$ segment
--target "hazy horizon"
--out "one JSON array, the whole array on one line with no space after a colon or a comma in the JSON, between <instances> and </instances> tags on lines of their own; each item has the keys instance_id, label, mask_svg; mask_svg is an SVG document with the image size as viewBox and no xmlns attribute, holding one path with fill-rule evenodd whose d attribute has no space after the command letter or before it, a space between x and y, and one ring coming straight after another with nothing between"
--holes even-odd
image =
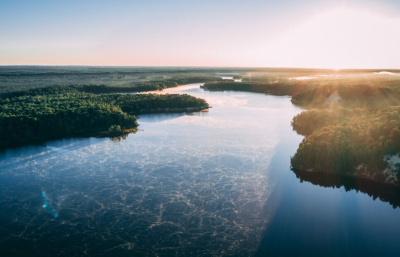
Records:
<instances>
[{"instance_id":1,"label":"hazy horizon","mask_svg":"<svg viewBox=\"0 0 400 257\"><path fill-rule=\"evenodd\" d=\"M14 68L17 67L28 67L35 68L33 67L52 68L58 67L63 68L63 67L68 68L82 68L86 67L91 68L143 68L147 69L150 68L168 68L175 69L173 68L202 69L237 69L250 70L254 69L267 70L271 69L272 70L276 69L277 70L316 70L337 72L344 71L364 71L362 70L371 71L400 71L400 68L345 68L341 69L331 68L324 68L302 67L272 67L250 66L246 67L234 66L194 66L166 65L162 66L152 65L76 65L72 64L62 65L50 65L32 64L24 65L26 64L8 65L4 65L0 64L1 68L10 67Z\"/></svg>"},{"instance_id":2,"label":"hazy horizon","mask_svg":"<svg viewBox=\"0 0 400 257\"><path fill-rule=\"evenodd\" d=\"M50 66L84 66L203 67L286 68L329 69L400 69L400 3L391 0L379 1L374 0L322 1L311 0L297 1L290 0L280 1L184 1L117 1L55 2L42 0L37 2L21 1L10 1L2 4L0 11L0 21L3 25L0 29L0 66L22 66L27 65Z\"/></svg>"}]
</instances>

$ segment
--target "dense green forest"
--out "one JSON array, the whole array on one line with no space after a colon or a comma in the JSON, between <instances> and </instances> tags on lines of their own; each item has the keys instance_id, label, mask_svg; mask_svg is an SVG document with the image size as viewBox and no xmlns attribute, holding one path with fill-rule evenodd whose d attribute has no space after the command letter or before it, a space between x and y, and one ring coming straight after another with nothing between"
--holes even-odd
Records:
<instances>
[{"instance_id":1,"label":"dense green forest","mask_svg":"<svg viewBox=\"0 0 400 257\"><path fill-rule=\"evenodd\" d=\"M86 86L86 90L90 90L94 93L131 92L139 92L157 90L184 84L217 81L222 79L215 75L215 70L207 68L173 68L151 67L73 67L51 66L53 67L40 66L4 66L0 68L0 94L9 93L37 88L52 86L68 86L72 85L81 86ZM232 69L223 69L219 72L226 72Z\"/></svg>"},{"instance_id":2,"label":"dense green forest","mask_svg":"<svg viewBox=\"0 0 400 257\"><path fill-rule=\"evenodd\" d=\"M370 76L368 81L361 77L321 83L321 86L298 93L292 96L292 102L306 108L317 108L303 112L295 117L292 122L293 129L305 136L296 153L291 160L291 164L294 169L353 175L367 177L383 182L396 183L388 172L382 172L388 168L400 180L400 164L390 165L385 157L397 155L400 151L400 76L393 74L382 80L379 76ZM327 104L328 100L334 93L339 97L333 106Z\"/></svg>"},{"instance_id":3,"label":"dense green forest","mask_svg":"<svg viewBox=\"0 0 400 257\"><path fill-rule=\"evenodd\" d=\"M5 147L37 140L43 140L88 132L92 134L101 131L109 131L111 135L122 134L126 128L132 128L138 126L135 114L164 111L177 111L198 110L207 108L208 104L205 100L186 95L166 94L168 95L150 94L97 94L81 92L74 88L70 90L66 87L56 89L48 86L48 88L37 89L26 92L23 95L0 99L0 146Z\"/></svg>"},{"instance_id":4,"label":"dense green forest","mask_svg":"<svg viewBox=\"0 0 400 257\"><path fill-rule=\"evenodd\" d=\"M187 76L177 77L172 79L162 80L155 80L143 82L139 82L128 84L115 85L97 84L85 84L63 85L51 85L51 87L55 89L52 91L60 91L64 87L68 87L67 91L68 90L75 89L81 92L93 93L97 94L106 93L119 93L140 92L160 90L173 87L184 84L195 83L207 81L217 81L221 79L215 76L199 75L195 75L193 76ZM39 94L42 92L46 92L50 91L49 86L40 85L26 85L24 86L17 86L15 87L9 86L1 88L0 97L9 97L21 95L35 93ZM39 90L43 88L45 90Z\"/></svg>"},{"instance_id":5,"label":"dense green forest","mask_svg":"<svg viewBox=\"0 0 400 257\"><path fill-rule=\"evenodd\" d=\"M296 153L291 160L291 164L294 169L309 170L325 172L335 172L343 174L350 174L354 175L357 171L357 167L362 168L373 174L375 180L385 181L382 171L388 166L383 157L388 154L392 155L400 152L400 106L392 106L372 109L360 108L355 108L351 109L347 108L310 110L297 115L292 122L292 126L298 133L306 136L300 145ZM395 171L400 180L400 166Z\"/></svg>"},{"instance_id":6,"label":"dense green forest","mask_svg":"<svg viewBox=\"0 0 400 257\"><path fill-rule=\"evenodd\" d=\"M209 69L171 68L111 67L67 67L12 66L8 67L0 67L0 148L33 141L38 141L83 133L109 135L113 136L122 134L129 128L134 128L138 126L135 115L143 113L162 112L193 111L208 108L208 104L204 100L187 95L129 94L118 94L122 93L131 93L160 90L177 86L183 84L223 80L219 77L215 76L214 71Z\"/></svg>"},{"instance_id":7,"label":"dense green forest","mask_svg":"<svg viewBox=\"0 0 400 257\"><path fill-rule=\"evenodd\" d=\"M313 88L315 86L308 84L298 83L294 83L287 80L272 82L269 80L262 82L241 82L225 81L205 83L202 87L203 89L211 91L240 91L249 92L262 93L276 95L293 95L300 92Z\"/></svg>"}]
</instances>

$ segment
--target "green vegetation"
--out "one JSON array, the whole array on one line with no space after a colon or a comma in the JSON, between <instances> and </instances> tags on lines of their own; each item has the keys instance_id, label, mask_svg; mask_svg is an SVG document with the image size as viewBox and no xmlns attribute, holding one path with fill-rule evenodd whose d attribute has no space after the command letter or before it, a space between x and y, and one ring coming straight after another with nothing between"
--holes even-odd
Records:
<instances>
[{"instance_id":1,"label":"green vegetation","mask_svg":"<svg viewBox=\"0 0 400 257\"><path fill-rule=\"evenodd\" d=\"M177 78L173 80L157 81L152 81L139 83L128 85L103 85L105 84L97 85L72 85L56 86L34 87L30 89L20 90L2 93L0 96L4 98L5 97L19 96L29 94L39 94L51 92L55 93L58 92L75 90L75 91L91 93L99 94L106 93L124 93L141 92L161 90L168 88L175 87L179 85L184 84L195 83L205 81L214 81L219 79L212 76L194 76L192 77L185 77Z\"/></svg>"},{"instance_id":2,"label":"green vegetation","mask_svg":"<svg viewBox=\"0 0 400 257\"><path fill-rule=\"evenodd\" d=\"M354 109L343 108L332 110L312 110L304 112L294 117L292 124L293 128L299 133L306 136L291 160L293 169L310 170L324 172L335 172L343 174L350 174L354 175L357 171L356 167L362 167L375 174L374 179L385 181L381 170L386 168L387 164L384 160L385 154L395 154L400 152L400 106L371 109L362 109L358 108ZM399 178L400 178L400 173L396 171Z\"/></svg>"},{"instance_id":3,"label":"green vegetation","mask_svg":"<svg viewBox=\"0 0 400 257\"><path fill-rule=\"evenodd\" d=\"M395 81L372 81L367 84L360 84L349 81L342 82L338 84L330 84L314 88L300 92L292 96L292 103L305 107L318 108L323 108L329 96L336 92L340 98L340 106L348 108L373 108L387 106L393 106L400 105L400 80Z\"/></svg>"},{"instance_id":4,"label":"green vegetation","mask_svg":"<svg viewBox=\"0 0 400 257\"><path fill-rule=\"evenodd\" d=\"M119 135L137 126L135 114L157 112L192 111L207 108L208 104L204 100L185 95L125 94L113 94L117 93L140 92L170 88L181 84L205 82L204 89L212 91L232 90L291 96L293 104L310 109L293 118L292 126L300 134L306 136L291 160L293 169L352 175L366 174L375 180L388 181L382 171L389 166L384 157L387 154L397 154L400 150L400 71L381 72L377 70L345 70L341 71L297 69L171 68L149 68L131 67L123 68L99 67L0 67L0 146L5 147L13 144L81 133L90 133L102 131L109 135ZM216 74L234 74L234 79L242 78L242 83L231 80L222 80ZM398 166L393 172L400 178Z\"/></svg>"},{"instance_id":5,"label":"green vegetation","mask_svg":"<svg viewBox=\"0 0 400 257\"><path fill-rule=\"evenodd\" d=\"M209 107L206 101L202 99L198 98L185 94L181 95L175 94L167 94L163 95L155 94L106 94L98 96L103 101L114 105L118 105L121 109L124 112L132 114L150 113L159 112L167 112L188 111L192 111L204 109Z\"/></svg>"},{"instance_id":6,"label":"green vegetation","mask_svg":"<svg viewBox=\"0 0 400 257\"><path fill-rule=\"evenodd\" d=\"M262 93L276 95L293 95L304 90L311 89L312 87L311 85L298 83L294 83L287 80L283 81L278 81L272 82L269 80L262 82L240 82L226 81L206 83L201 87L210 91L240 91L249 92Z\"/></svg>"},{"instance_id":7,"label":"green vegetation","mask_svg":"<svg viewBox=\"0 0 400 257\"><path fill-rule=\"evenodd\" d=\"M65 87L58 90L50 87L25 92L23 95L0 99L0 146L5 147L37 140L42 140L84 133L95 133L108 130L111 136L122 134L129 128L137 127L138 123L134 114L161 111L189 111L207 108L208 104L204 100L187 95L129 94L102 94L98 95L90 93L80 92L75 88L69 89Z\"/></svg>"},{"instance_id":8,"label":"green vegetation","mask_svg":"<svg viewBox=\"0 0 400 257\"><path fill-rule=\"evenodd\" d=\"M389 166L385 155L392 156L400 153L400 76L396 75L388 76L383 79L378 75L369 75L369 82L362 77L326 82L321 86L295 94L292 98L292 102L305 107L319 108L306 111L293 118L292 125L294 130L305 136L296 153L291 160L292 169L343 174L364 177L378 181L398 184L392 175L400 181L400 167ZM328 100L334 93L339 97L334 105L327 104ZM382 172L389 169L391 172Z\"/></svg>"},{"instance_id":9,"label":"green vegetation","mask_svg":"<svg viewBox=\"0 0 400 257\"><path fill-rule=\"evenodd\" d=\"M32 89L53 86L67 86L74 85L78 87L83 87L82 91L96 93L136 92L159 90L184 84L216 81L223 80L215 75L215 71L211 69L201 68L194 69L186 68L167 68L145 67L68 67L25 66L0 67L0 94L10 93Z\"/></svg>"},{"instance_id":10,"label":"green vegetation","mask_svg":"<svg viewBox=\"0 0 400 257\"><path fill-rule=\"evenodd\" d=\"M131 93L160 90L184 84L222 80L210 69L118 67L67 67L12 66L8 67L0 67L0 147L7 147L13 145L79 134L118 136L130 131L138 125L135 114L158 112L175 112L200 110L209 107L205 101L188 95L128 94L115 94L119 93Z\"/></svg>"},{"instance_id":11,"label":"green vegetation","mask_svg":"<svg viewBox=\"0 0 400 257\"><path fill-rule=\"evenodd\" d=\"M117 136L122 135L124 131L123 130L120 125L111 125L109 129L108 130L108 134L111 136Z\"/></svg>"}]
</instances>

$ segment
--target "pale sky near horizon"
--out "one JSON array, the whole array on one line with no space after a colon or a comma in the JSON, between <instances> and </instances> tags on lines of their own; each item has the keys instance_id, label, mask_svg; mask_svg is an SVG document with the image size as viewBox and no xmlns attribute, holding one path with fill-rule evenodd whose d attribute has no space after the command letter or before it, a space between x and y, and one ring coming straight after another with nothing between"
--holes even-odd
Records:
<instances>
[{"instance_id":1,"label":"pale sky near horizon","mask_svg":"<svg viewBox=\"0 0 400 257\"><path fill-rule=\"evenodd\" d=\"M208 66L263 67L346 68L365 68L400 69L400 0L348 0L336 1L306 0L302 1L290 0L256 0L238 1L234 0L212 1L207 0L197 1L156 1L152 0L142 1L117 0L113 1L82 1L40 0L34 1L4 1L0 2L0 65L77 65L126 66Z\"/></svg>"}]
</instances>

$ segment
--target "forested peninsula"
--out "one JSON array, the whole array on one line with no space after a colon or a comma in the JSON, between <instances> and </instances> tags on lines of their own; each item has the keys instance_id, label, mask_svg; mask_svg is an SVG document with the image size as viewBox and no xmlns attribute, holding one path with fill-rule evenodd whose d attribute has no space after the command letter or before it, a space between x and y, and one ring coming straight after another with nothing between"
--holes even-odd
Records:
<instances>
[{"instance_id":1,"label":"forested peninsula","mask_svg":"<svg viewBox=\"0 0 400 257\"><path fill-rule=\"evenodd\" d=\"M77 86L59 87L47 87L17 92L14 96L2 97L0 101L0 147L7 147L36 141L40 141L85 133L85 135L104 135L115 136L123 134L131 128L136 128L138 124L135 114L159 112L178 112L202 110L209 107L207 101L188 95L168 94L164 95L156 94L92 94L93 86L86 90L84 86ZM101 91L103 87L99 87L96 92Z\"/></svg>"},{"instance_id":2,"label":"forested peninsula","mask_svg":"<svg viewBox=\"0 0 400 257\"><path fill-rule=\"evenodd\" d=\"M223 80L214 74L214 70L201 68L197 69L181 68L146 67L116 67L32 66L5 66L0 68L0 148L6 148L12 146L35 142L42 142L46 140L78 135L93 136L118 136L134 130L138 125L136 115L145 113L166 112L189 112L202 110L209 107L205 100L187 95L168 94L164 95L147 93L143 94L139 92L156 91L191 83L210 82L217 82Z\"/></svg>"}]
</instances>

